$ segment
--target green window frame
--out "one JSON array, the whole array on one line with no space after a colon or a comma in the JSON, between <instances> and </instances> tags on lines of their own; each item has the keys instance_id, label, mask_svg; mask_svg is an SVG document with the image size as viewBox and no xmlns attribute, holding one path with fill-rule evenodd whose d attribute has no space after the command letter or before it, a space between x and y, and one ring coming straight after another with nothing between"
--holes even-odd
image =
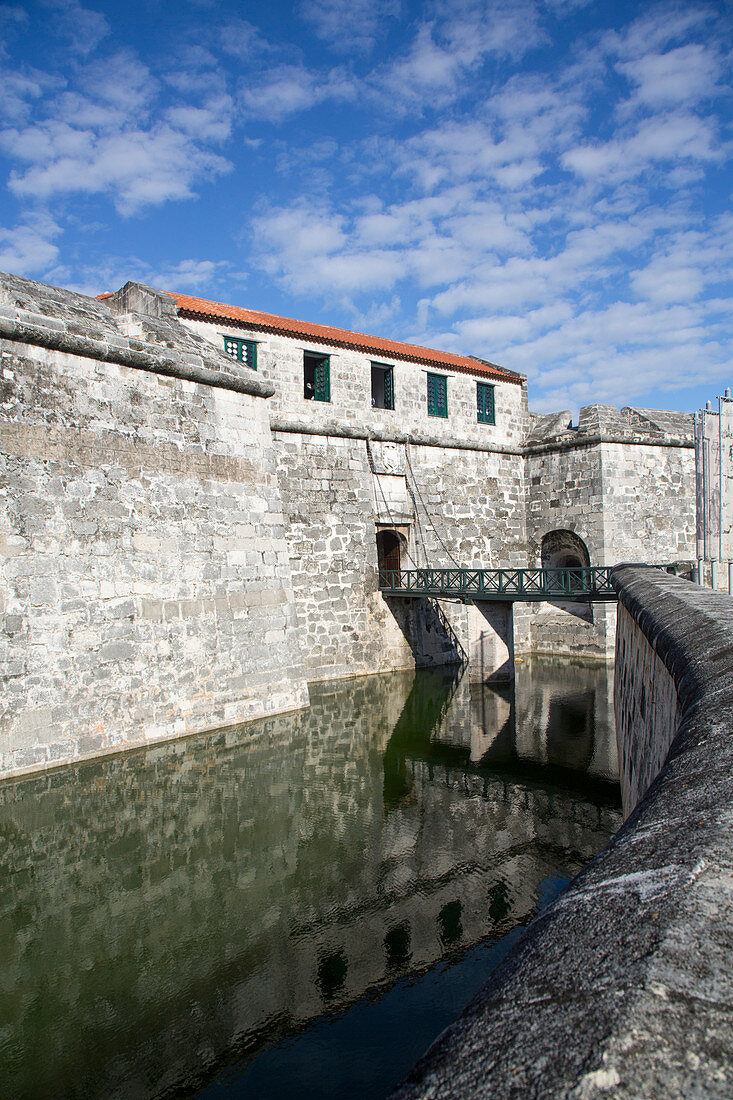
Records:
<instances>
[{"instance_id":1,"label":"green window frame","mask_svg":"<svg viewBox=\"0 0 733 1100\"><path fill-rule=\"evenodd\" d=\"M224 341L224 348L226 354L254 370L257 370L257 342L255 341L230 336L225 334L221 334Z\"/></svg>"},{"instance_id":2,"label":"green window frame","mask_svg":"<svg viewBox=\"0 0 733 1100\"><path fill-rule=\"evenodd\" d=\"M394 385L394 370L393 366L371 361L372 377L372 407L394 410L395 406ZM379 387L379 380L374 374L381 375L383 385ZM380 405L380 396L383 401ZM381 389L382 393L377 392Z\"/></svg>"},{"instance_id":3,"label":"green window frame","mask_svg":"<svg viewBox=\"0 0 733 1100\"><path fill-rule=\"evenodd\" d=\"M448 418L447 392L447 376L429 373L427 373L427 411L429 416Z\"/></svg>"},{"instance_id":4,"label":"green window frame","mask_svg":"<svg viewBox=\"0 0 733 1100\"><path fill-rule=\"evenodd\" d=\"M331 398L330 381L330 356L312 352L304 351L304 399L325 402L330 402Z\"/></svg>"},{"instance_id":5,"label":"green window frame","mask_svg":"<svg viewBox=\"0 0 733 1100\"><path fill-rule=\"evenodd\" d=\"M486 383L477 382L477 421L480 423L495 425L495 386Z\"/></svg>"}]
</instances>

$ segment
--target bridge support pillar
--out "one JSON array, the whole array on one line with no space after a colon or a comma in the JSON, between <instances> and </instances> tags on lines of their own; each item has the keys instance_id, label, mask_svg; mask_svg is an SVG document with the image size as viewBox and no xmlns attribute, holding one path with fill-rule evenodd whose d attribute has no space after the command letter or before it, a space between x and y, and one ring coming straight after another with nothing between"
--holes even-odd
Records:
<instances>
[{"instance_id":1,"label":"bridge support pillar","mask_svg":"<svg viewBox=\"0 0 733 1100\"><path fill-rule=\"evenodd\" d=\"M471 682L507 682L514 680L514 627L513 604L507 601L476 601L469 609L469 675Z\"/></svg>"}]
</instances>

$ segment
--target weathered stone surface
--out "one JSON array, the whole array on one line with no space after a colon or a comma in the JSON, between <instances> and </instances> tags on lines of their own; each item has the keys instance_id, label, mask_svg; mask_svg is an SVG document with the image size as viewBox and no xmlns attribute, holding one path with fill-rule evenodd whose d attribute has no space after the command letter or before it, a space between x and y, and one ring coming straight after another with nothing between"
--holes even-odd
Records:
<instances>
[{"instance_id":1,"label":"weathered stone surface","mask_svg":"<svg viewBox=\"0 0 733 1100\"><path fill-rule=\"evenodd\" d=\"M629 566L614 570L614 583L642 644L654 650L676 686L680 720L667 759L651 788L606 850L589 865L551 908L538 918L468 1010L436 1043L393 1096L402 1100L430 1097L496 1097L649 1098L730 1097L733 1093L733 880L731 782L733 771L733 601L655 570ZM618 661L623 678L629 644ZM644 666L632 661L630 669L639 674Z\"/></svg>"},{"instance_id":2,"label":"weathered stone surface","mask_svg":"<svg viewBox=\"0 0 733 1100\"><path fill-rule=\"evenodd\" d=\"M253 391L228 384L226 372L215 387L151 370L130 369L107 355L98 358L3 340L0 416L0 608L3 612L0 637L0 775L170 737L307 705L308 698L294 625L292 586L267 408ZM23 280L8 279L1 285L17 310L35 303L76 339L85 327L108 334L114 327L111 312L102 304ZM174 318L167 320L167 354L183 356L195 340ZM225 358L201 342L202 362ZM154 359L159 353L152 336L139 340Z\"/></svg>"}]
</instances>

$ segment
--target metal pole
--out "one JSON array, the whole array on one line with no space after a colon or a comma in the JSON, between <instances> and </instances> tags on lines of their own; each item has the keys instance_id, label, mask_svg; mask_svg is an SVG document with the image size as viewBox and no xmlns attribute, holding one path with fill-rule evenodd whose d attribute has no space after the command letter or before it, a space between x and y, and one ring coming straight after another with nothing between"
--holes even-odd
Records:
<instances>
[{"instance_id":1,"label":"metal pole","mask_svg":"<svg viewBox=\"0 0 733 1100\"><path fill-rule=\"evenodd\" d=\"M711 586L714 591L717 590L718 580L718 560L713 559L711 563Z\"/></svg>"},{"instance_id":2,"label":"metal pole","mask_svg":"<svg viewBox=\"0 0 733 1100\"><path fill-rule=\"evenodd\" d=\"M703 412L703 443L702 447L703 467L703 558L705 561L710 560L708 523L709 513L708 499L709 477L709 442L706 437L705 432L705 415Z\"/></svg>"},{"instance_id":3,"label":"metal pole","mask_svg":"<svg viewBox=\"0 0 733 1100\"><path fill-rule=\"evenodd\" d=\"M719 450L718 455L719 477L718 540L718 561L723 562L723 453L722 430L722 413L721 398L718 396L718 420Z\"/></svg>"}]
</instances>

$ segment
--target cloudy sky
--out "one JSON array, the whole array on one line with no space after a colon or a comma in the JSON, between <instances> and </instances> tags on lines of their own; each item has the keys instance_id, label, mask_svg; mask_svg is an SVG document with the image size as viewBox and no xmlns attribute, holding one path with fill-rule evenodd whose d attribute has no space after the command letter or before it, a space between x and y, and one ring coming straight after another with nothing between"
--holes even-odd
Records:
<instances>
[{"instance_id":1,"label":"cloudy sky","mask_svg":"<svg viewBox=\"0 0 733 1100\"><path fill-rule=\"evenodd\" d=\"M731 54L733 7L729 2L589 0L257 0L251 2L42 0L16 4L0 2L0 268L94 294L133 279L205 297L484 357L530 376L530 404L537 412L597 402L692 410L733 382L731 343Z\"/></svg>"}]
</instances>

